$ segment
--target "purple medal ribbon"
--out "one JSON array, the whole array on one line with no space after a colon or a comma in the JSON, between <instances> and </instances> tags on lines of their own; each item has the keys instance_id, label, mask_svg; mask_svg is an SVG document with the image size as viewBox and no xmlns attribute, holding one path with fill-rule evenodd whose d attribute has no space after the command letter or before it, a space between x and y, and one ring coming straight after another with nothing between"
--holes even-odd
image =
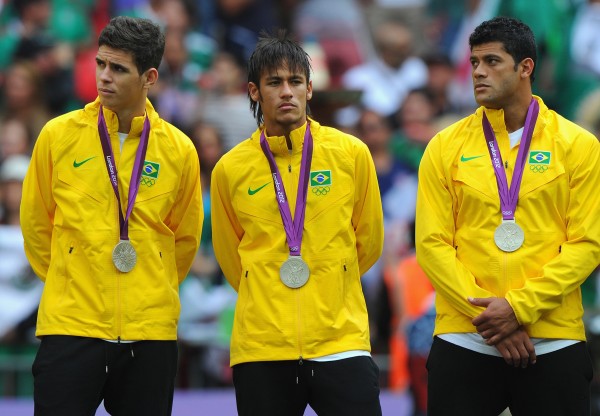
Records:
<instances>
[{"instance_id":1,"label":"purple medal ribbon","mask_svg":"<svg viewBox=\"0 0 600 416\"><path fill-rule=\"evenodd\" d=\"M281 180L281 175L267 141L265 135L265 130L263 129L260 139L260 144L263 151L268 160L274 183L276 198L286 234L289 251L290 256L300 256L306 205L306 199L309 175L313 149L313 141L310 129L310 122L307 121L302 156L300 175L300 182L298 187L294 218L292 219L287 196Z\"/></svg>"},{"instance_id":2,"label":"purple medal ribbon","mask_svg":"<svg viewBox=\"0 0 600 416\"><path fill-rule=\"evenodd\" d=\"M509 190L506 174L503 168L503 163L502 159L493 130L484 111L482 121L485 138L492 163L494 169L499 192L502 215L504 220L514 220L514 214L516 209L523 172L535 125L539 111L539 104L533 97L529 106L521 139L521 144L519 149L510 187Z\"/></svg>"},{"instance_id":3,"label":"purple medal ribbon","mask_svg":"<svg viewBox=\"0 0 600 416\"><path fill-rule=\"evenodd\" d=\"M150 129L150 123L148 117L145 117L144 124L140 139L132 172L128 194L128 204L125 217L122 212L118 187L118 181L117 170L114 161L114 156L103 112L102 106L100 106L98 121L98 128L109 178L118 202L119 210L120 236L120 240L129 240L128 235L128 220L131 214L138 191L144 159L146 154Z\"/></svg>"}]
</instances>

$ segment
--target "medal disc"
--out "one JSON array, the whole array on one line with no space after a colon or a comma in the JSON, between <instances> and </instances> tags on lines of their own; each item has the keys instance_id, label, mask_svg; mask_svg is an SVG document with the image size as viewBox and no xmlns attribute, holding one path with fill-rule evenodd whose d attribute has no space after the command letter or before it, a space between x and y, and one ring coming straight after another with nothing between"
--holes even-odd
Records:
<instances>
[{"instance_id":1,"label":"medal disc","mask_svg":"<svg viewBox=\"0 0 600 416\"><path fill-rule=\"evenodd\" d=\"M310 272L308 266L300 256L290 256L282 265L280 269L280 277L282 281L287 287L294 288L302 287L308 281Z\"/></svg>"},{"instance_id":2,"label":"medal disc","mask_svg":"<svg viewBox=\"0 0 600 416\"><path fill-rule=\"evenodd\" d=\"M125 273L131 271L134 267L137 260L137 256L136 252L134 248L129 240L120 240L118 244L114 247L112 255L114 266L120 271Z\"/></svg>"},{"instance_id":3,"label":"medal disc","mask_svg":"<svg viewBox=\"0 0 600 416\"><path fill-rule=\"evenodd\" d=\"M495 230L494 237L495 242L498 248L506 252L513 252L520 248L524 241L524 233L521 227L513 221L504 220Z\"/></svg>"}]
</instances>

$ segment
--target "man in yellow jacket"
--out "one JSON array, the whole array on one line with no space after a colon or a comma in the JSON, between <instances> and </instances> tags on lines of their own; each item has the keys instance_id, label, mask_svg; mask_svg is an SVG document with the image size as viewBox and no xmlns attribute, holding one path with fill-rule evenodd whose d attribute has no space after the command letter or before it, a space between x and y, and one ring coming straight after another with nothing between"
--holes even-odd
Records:
<instances>
[{"instance_id":1,"label":"man in yellow jacket","mask_svg":"<svg viewBox=\"0 0 600 416\"><path fill-rule=\"evenodd\" d=\"M320 124L308 116L307 102L312 96L309 56L283 33L260 39L248 64L248 95L259 127L250 138L242 142L221 158L213 171L211 189L213 243L217 259L228 281L238 293L231 344L231 361L239 415L301 415L308 403L318 414L380 416L378 370L370 355L370 342L367 311L360 278L381 255L383 240L382 208L374 165L366 145L357 138Z\"/></svg>"},{"instance_id":2,"label":"man in yellow jacket","mask_svg":"<svg viewBox=\"0 0 600 416\"><path fill-rule=\"evenodd\" d=\"M149 20L118 17L111 20L100 34L96 59L96 78L98 98L83 108L48 121L37 140L30 167L24 182L21 217L26 253L35 272L45 284L39 310L36 334L42 341L33 366L35 415L93 415L101 400L110 414L137 415L171 415L177 360L176 338L179 309L178 285L186 276L198 248L203 217L198 158L193 144L183 133L159 117L147 97L148 90L156 83L165 41L160 28Z\"/></svg>"},{"instance_id":3,"label":"man in yellow jacket","mask_svg":"<svg viewBox=\"0 0 600 416\"><path fill-rule=\"evenodd\" d=\"M435 287L437 315L433 343L428 362L428 415L497 415L508 406L513 415L589 415L592 366L586 347L580 286L600 262L600 145L593 135L549 109L539 97L531 95L537 54L535 40L529 27L516 19L499 17L482 23L470 36L472 74L475 98L481 106L474 113L442 131L430 141L420 166L416 234L418 260Z\"/></svg>"}]
</instances>

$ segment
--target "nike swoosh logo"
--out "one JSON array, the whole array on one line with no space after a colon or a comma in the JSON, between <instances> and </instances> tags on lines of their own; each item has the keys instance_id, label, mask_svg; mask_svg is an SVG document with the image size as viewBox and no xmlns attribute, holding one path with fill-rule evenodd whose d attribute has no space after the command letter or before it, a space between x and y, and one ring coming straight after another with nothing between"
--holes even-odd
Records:
<instances>
[{"instance_id":1,"label":"nike swoosh logo","mask_svg":"<svg viewBox=\"0 0 600 416\"><path fill-rule=\"evenodd\" d=\"M463 155L461 155L461 162L465 162L482 157L483 155L476 156L470 157L466 157Z\"/></svg>"},{"instance_id":2,"label":"nike swoosh logo","mask_svg":"<svg viewBox=\"0 0 600 416\"><path fill-rule=\"evenodd\" d=\"M93 156L93 157L88 158L80 162L78 162L75 160L74 159L73 166L73 167L77 168L84 164L90 160L96 157L97 156Z\"/></svg>"},{"instance_id":3,"label":"nike swoosh logo","mask_svg":"<svg viewBox=\"0 0 600 416\"><path fill-rule=\"evenodd\" d=\"M254 190L249 187L248 189L248 193L249 195L253 195L258 192L270 183L271 182L268 182L263 185L255 189Z\"/></svg>"}]
</instances>

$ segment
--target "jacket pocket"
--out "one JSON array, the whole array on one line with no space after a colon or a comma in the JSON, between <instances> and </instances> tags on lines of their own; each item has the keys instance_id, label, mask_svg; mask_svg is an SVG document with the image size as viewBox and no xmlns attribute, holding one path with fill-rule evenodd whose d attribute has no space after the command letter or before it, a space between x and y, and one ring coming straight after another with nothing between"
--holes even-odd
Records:
<instances>
[{"instance_id":1,"label":"jacket pocket","mask_svg":"<svg viewBox=\"0 0 600 416\"><path fill-rule=\"evenodd\" d=\"M98 186L95 187L91 184L65 171L58 171L57 175L59 182L57 191L60 193L63 191L70 194L74 194L79 196L79 199L83 197L91 199L99 203L103 203L107 201L106 197L97 191ZM66 196L66 200L72 199L70 196Z\"/></svg>"}]
</instances>

